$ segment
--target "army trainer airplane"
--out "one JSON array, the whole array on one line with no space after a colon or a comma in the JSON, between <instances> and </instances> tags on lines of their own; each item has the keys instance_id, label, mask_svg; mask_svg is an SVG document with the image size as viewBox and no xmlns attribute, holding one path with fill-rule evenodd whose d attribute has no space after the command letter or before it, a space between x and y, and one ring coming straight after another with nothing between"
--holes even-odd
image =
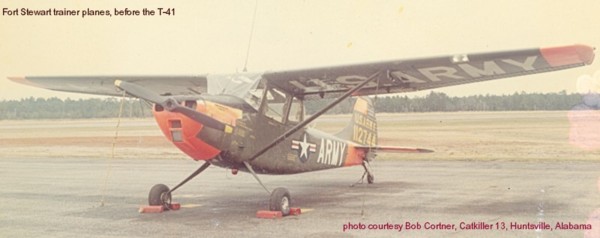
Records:
<instances>
[{"instance_id":1,"label":"army trainer airplane","mask_svg":"<svg viewBox=\"0 0 600 238\"><path fill-rule=\"evenodd\" d=\"M465 54L407 60L399 60L351 65L272 72L219 75L179 76L77 76L55 77L8 77L13 81L37 87L60 91L115 96L128 95L146 100L153 104L153 114L165 137L192 159L205 162L195 172L171 189L160 183L150 189L149 204L169 208L171 204L171 193L211 165L243 171L251 173L270 195L270 211L281 211L284 216L290 213L290 194L286 188L276 188L272 192L262 183L257 174L291 174L359 165L363 165L368 183L373 183L374 177L369 165L376 152L431 152L425 149L378 146L376 118L372 100L366 96L371 95L407 92L566 69L592 64L594 57L594 48L584 45L569 45L556 47L474 54ZM331 135L307 126L312 121L343 100L352 96L357 96L351 121L341 132ZM337 98L310 117L305 118L303 101L308 100L319 100L325 98Z\"/></svg>"}]
</instances>

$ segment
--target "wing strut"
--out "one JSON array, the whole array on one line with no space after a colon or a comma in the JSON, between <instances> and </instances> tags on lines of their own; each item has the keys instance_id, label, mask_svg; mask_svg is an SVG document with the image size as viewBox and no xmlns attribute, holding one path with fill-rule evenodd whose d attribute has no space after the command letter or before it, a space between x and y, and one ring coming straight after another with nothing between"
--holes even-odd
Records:
<instances>
[{"instance_id":1,"label":"wing strut","mask_svg":"<svg viewBox=\"0 0 600 238\"><path fill-rule=\"evenodd\" d=\"M170 194L177 189L189 181L202 172L211 165L210 162L206 161L204 164L189 176L173 188L168 191L169 195Z\"/></svg>"},{"instance_id":2,"label":"wing strut","mask_svg":"<svg viewBox=\"0 0 600 238\"><path fill-rule=\"evenodd\" d=\"M247 161L245 161L243 162L246 167L251 173L254 177L265 190L268 194L271 194L271 192L263 183L257 175L251 166Z\"/></svg>"},{"instance_id":3,"label":"wing strut","mask_svg":"<svg viewBox=\"0 0 600 238\"><path fill-rule=\"evenodd\" d=\"M252 161L260 156L270 149L284 140L289 136L310 123L316 119L330 109L338 104L345 99L351 96L356 92L362 88L378 76L379 76L380 72L378 71L372 75L363 82L359 84L341 96L333 102L313 115L292 128L274 140L269 144L249 158L248 161Z\"/></svg>"}]
</instances>

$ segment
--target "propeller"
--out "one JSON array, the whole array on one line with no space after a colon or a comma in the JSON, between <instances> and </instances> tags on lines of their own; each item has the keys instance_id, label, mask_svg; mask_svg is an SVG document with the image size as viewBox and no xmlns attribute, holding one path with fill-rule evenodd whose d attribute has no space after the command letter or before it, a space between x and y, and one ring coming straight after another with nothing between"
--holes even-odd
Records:
<instances>
[{"instance_id":1,"label":"propeller","mask_svg":"<svg viewBox=\"0 0 600 238\"><path fill-rule=\"evenodd\" d=\"M131 95L151 102L160 105L164 108L169 111L180 113L186 116L191 119L211 128L228 133L232 133L232 127L217 120L205 114L190 108L182 106L174 98L160 95L150 90L136 84L124 81L118 80L114 81L115 86L125 91Z\"/></svg>"}]
</instances>

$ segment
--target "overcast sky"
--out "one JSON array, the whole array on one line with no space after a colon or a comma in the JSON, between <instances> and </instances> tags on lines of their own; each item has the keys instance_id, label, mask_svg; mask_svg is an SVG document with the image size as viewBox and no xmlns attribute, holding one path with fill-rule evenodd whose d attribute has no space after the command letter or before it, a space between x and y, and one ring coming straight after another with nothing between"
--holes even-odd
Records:
<instances>
[{"instance_id":1,"label":"overcast sky","mask_svg":"<svg viewBox=\"0 0 600 238\"><path fill-rule=\"evenodd\" d=\"M578 43L600 47L600 13L600 0L563 1L532 0L528 1L477 1L473 0L435 1L293 1L259 0L255 28L248 65L249 71L279 70L409 58L565 45ZM18 99L31 96L40 97L80 98L79 94L55 92L16 84L7 80L6 76L109 75L190 75L210 73L232 73L243 69L254 7L254 1L39 1L0 1L0 8L61 9L110 9L175 8L175 16L133 17L116 17L0 16L0 99ZM539 92L576 91L576 78L598 71L600 63L597 61L591 66L558 72L438 89L434 90L457 96L480 94L509 94L516 91Z\"/></svg>"}]
</instances>

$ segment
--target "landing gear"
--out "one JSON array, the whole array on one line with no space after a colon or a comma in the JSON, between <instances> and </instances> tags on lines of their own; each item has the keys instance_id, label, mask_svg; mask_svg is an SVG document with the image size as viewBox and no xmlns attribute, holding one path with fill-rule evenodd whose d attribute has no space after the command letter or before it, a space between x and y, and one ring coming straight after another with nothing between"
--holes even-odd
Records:
<instances>
[{"instance_id":1,"label":"landing gear","mask_svg":"<svg viewBox=\"0 0 600 238\"><path fill-rule=\"evenodd\" d=\"M210 164L209 162L205 162L202 166L172 189L163 184L157 184L152 187L149 193L148 202L150 206L162 206L166 210L170 210L172 205L171 200L171 193L189 181L207 168ZM270 193L269 208L270 211L274 211L281 212L281 215L286 216L291 214L291 197L289 191L285 188L280 187L270 192L268 188L264 185L251 166L248 162L244 162L246 167L265 190Z\"/></svg>"},{"instance_id":2,"label":"landing gear","mask_svg":"<svg viewBox=\"0 0 600 238\"><path fill-rule=\"evenodd\" d=\"M210 162L206 161L204 164L193 173L177 185L172 189L169 189L167 185L161 184L157 184L152 187L149 193L148 201L150 206L163 206L165 210L171 209L171 193L189 181L210 166Z\"/></svg>"},{"instance_id":3,"label":"landing gear","mask_svg":"<svg viewBox=\"0 0 600 238\"><path fill-rule=\"evenodd\" d=\"M271 194L270 199L270 210L273 211L281 211L283 216L286 216L290 214L290 195L288 190L284 188L279 187L274 190Z\"/></svg>"},{"instance_id":4,"label":"landing gear","mask_svg":"<svg viewBox=\"0 0 600 238\"><path fill-rule=\"evenodd\" d=\"M367 175L367 180L368 184L373 184L374 182L374 176L370 174Z\"/></svg>"},{"instance_id":5,"label":"landing gear","mask_svg":"<svg viewBox=\"0 0 600 238\"><path fill-rule=\"evenodd\" d=\"M367 175L367 180L368 184L373 184L375 179L371 169L370 166L369 162L367 160L363 160L363 166L365 170L365 174ZM364 178L364 175L363 176Z\"/></svg>"},{"instance_id":6,"label":"landing gear","mask_svg":"<svg viewBox=\"0 0 600 238\"><path fill-rule=\"evenodd\" d=\"M149 205L154 206L163 206L164 209L167 210L170 208L171 202L171 194L169 190L170 190L166 185L162 184L155 184L151 189L149 193L148 199Z\"/></svg>"},{"instance_id":7,"label":"landing gear","mask_svg":"<svg viewBox=\"0 0 600 238\"><path fill-rule=\"evenodd\" d=\"M268 193L270 193L269 210L272 211L280 211L284 217L285 216L289 215L291 210L290 206L291 202L291 197L289 191L285 188L279 187L271 192L269 190L262 182L255 172L252 167L248 162L244 161L244 164L248 170L265 190Z\"/></svg>"},{"instance_id":8,"label":"landing gear","mask_svg":"<svg viewBox=\"0 0 600 238\"><path fill-rule=\"evenodd\" d=\"M370 167L370 165L368 161L367 160L363 160L363 167L365 170L362 176L358 181L351 185L349 186L352 187L353 187L358 184L363 184L365 177L366 176L368 184L373 184L375 180L374 176Z\"/></svg>"}]
</instances>

